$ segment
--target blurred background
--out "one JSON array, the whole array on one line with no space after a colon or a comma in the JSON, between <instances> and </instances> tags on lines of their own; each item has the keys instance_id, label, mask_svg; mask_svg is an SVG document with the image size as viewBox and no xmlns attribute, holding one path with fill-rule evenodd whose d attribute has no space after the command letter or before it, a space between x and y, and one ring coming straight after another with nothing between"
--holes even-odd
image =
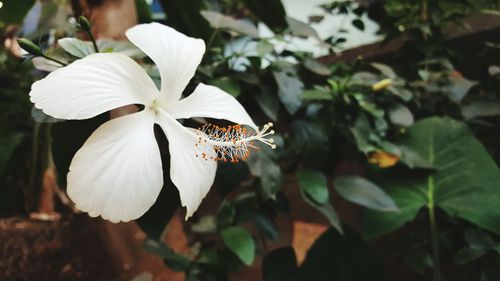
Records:
<instances>
[{"instance_id":1,"label":"blurred background","mask_svg":"<svg viewBox=\"0 0 500 281\"><path fill-rule=\"evenodd\" d=\"M145 281L261 280L268 281L462 280L497 281L500 275L500 29L500 0L309 0L22 0L0 0L0 280L122 280ZM219 163L215 184L195 215L185 222L177 190L170 181L168 143L161 130L155 130L164 165L165 185L155 205L138 221L114 224L79 212L65 193L66 175L73 155L96 128L108 120L127 114L127 109L117 109L86 121L59 121L32 107L28 94L32 83L51 72L94 52L92 39L101 51L124 53L134 58L157 83L160 77L154 63L125 39L124 32L133 25L155 21L170 26L185 34L205 40L207 53L183 95L189 95L200 82L218 86L238 99L259 126L271 121L275 124L277 150L262 148L245 161L234 164ZM186 120L185 125L197 128L208 120ZM81 15L90 21L91 31L85 30ZM76 38L65 45L59 39Z\"/></svg>"}]
</instances>

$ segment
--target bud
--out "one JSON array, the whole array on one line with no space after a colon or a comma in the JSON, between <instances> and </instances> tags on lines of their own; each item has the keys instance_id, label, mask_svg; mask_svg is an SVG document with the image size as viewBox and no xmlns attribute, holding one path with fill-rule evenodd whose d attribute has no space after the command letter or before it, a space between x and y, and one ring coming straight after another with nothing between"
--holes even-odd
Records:
<instances>
[{"instance_id":1,"label":"bud","mask_svg":"<svg viewBox=\"0 0 500 281\"><path fill-rule=\"evenodd\" d=\"M79 19L79 23L82 30L88 33L92 32L91 31L91 25L89 21L86 17L82 16L80 16Z\"/></svg>"},{"instance_id":2,"label":"bud","mask_svg":"<svg viewBox=\"0 0 500 281\"><path fill-rule=\"evenodd\" d=\"M30 40L23 38L21 38L17 40L17 41L21 48L28 52L28 53L33 55L36 56L43 56L43 52L41 50L39 46L38 46Z\"/></svg>"}]
</instances>

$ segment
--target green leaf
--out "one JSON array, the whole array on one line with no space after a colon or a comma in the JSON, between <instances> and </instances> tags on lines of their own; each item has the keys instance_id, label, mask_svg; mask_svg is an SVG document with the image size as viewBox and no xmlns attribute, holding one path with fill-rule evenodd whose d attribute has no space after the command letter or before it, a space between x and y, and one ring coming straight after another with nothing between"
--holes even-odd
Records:
<instances>
[{"instance_id":1,"label":"green leaf","mask_svg":"<svg viewBox=\"0 0 500 281\"><path fill-rule=\"evenodd\" d=\"M1 136L0 139L0 175L1 177L8 165L8 163L11 158L13 153L18 146L21 142L23 138L23 134L21 133L9 133L11 134L6 134Z\"/></svg>"},{"instance_id":2,"label":"green leaf","mask_svg":"<svg viewBox=\"0 0 500 281\"><path fill-rule=\"evenodd\" d=\"M330 281L334 280L353 281L363 281L361 280L379 281L383 281L383 265L358 234L346 226L346 233L341 236L338 232L331 228L323 233L314 243L307 253L306 257L300 269L300 281L306 281L310 280L319 281Z\"/></svg>"},{"instance_id":3,"label":"green leaf","mask_svg":"<svg viewBox=\"0 0 500 281\"><path fill-rule=\"evenodd\" d=\"M304 90L302 94L302 99L305 100L332 100L333 98L332 94L331 93L328 89L317 87L319 88Z\"/></svg>"},{"instance_id":4,"label":"green leaf","mask_svg":"<svg viewBox=\"0 0 500 281\"><path fill-rule=\"evenodd\" d=\"M365 217L367 237L375 237L398 228L415 217L418 211L423 207L439 207L451 216L461 218L493 232L500 233L500 209L497 204L500 200L500 174L498 168L483 146L477 140L465 124L448 118L433 117L422 120L410 128L399 144L407 147L427 160L437 171L424 176L413 176L402 179L387 179L383 186L386 191L395 201L401 211L396 213L367 212Z\"/></svg>"},{"instance_id":5,"label":"green leaf","mask_svg":"<svg viewBox=\"0 0 500 281\"><path fill-rule=\"evenodd\" d=\"M223 242L229 249L237 255L244 264L248 265L252 264L255 257L255 244L253 239L249 233L244 229L240 227L229 227L221 230L220 234Z\"/></svg>"},{"instance_id":6,"label":"green leaf","mask_svg":"<svg viewBox=\"0 0 500 281\"><path fill-rule=\"evenodd\" d=\"M35 0L2 0L3 5L0 9L0 22L8 24L17 24L22 23L26 15L36 2Z\"/></svg>"},{"instance_id":7,"label":"green leaf","mask_svg":"<svg viewBox=\"0 0 500 281\"><path fill-rule=\"evenodd\" d=\"M316 74L323 76L330 76L332 73L332 71L326 66L314 59L310 58L306 58L303 62L304 67L310 71Z\"/></svg>"},{"instance_id":8,"label":"green leaf","mask_svg":"<svg viewBox=\"0 0 500 281\"><path fill-rule=\"evenodd\" d=\"M360 115L355 122L353 127L349 128L354 138L356 143L359 150L365 153L371 152L371 151L375 150L375 148L370 142L371 129L367 119L362 115Z\"/></svg>"},{"instance_id":9,"label":"green leaf","mask_svg":"<svg viewBox=\"0 0 500 281\"><path fill-rule=\"evenodd\" d=\"M167 17L168 24L177 30L187 35L198 38L201 38L208 42L214 31L200 13L201 10L205 10L206 6L204 0L189 0L181 1L159 0Z\"/></svg>"},{"instance_id":10,"label":"green leaf","mask_svg":"<svg viewBox=\"0 0 500 281\"><path fill-rule=\"evenodd\" d=\"M261 232L265 235L265 237L273 241L277 241L279 237L279 231L274 221L267 216L263 214L254 212L253 217L253 221L255 225L259 230Z\"/></svg>"},{"instance_id":11,"label":"green leaf","mask_svg":"<svg viewBox=\"0 0 500 281\"><path fill-rule=\"evenodd\" d=\"M464 264L470 262L479 258L495 248L495 243L491 237L491 236L484 232L477 229L468 228L465 232L465 238L467 245L458 251L454 257L453 256L453 261L458 264Z\"/></svg>"},{"instance_id":12,"label":"green leaf","mask_svg":"<svg viewBox=\"0 0 500 281\"><path fill-rule=\"evenodd\" d=\"M300 170L296 172L296 176L300 187L306 195L307 194L316 204L322 205L329 201L329 194L326 177L322 173L314 171L306 170Z\"/></svg>"},{"instance_id":13,"label":"green leaf","mask_svg":"<svg viewBox=\"0 0 500 281\"><path fill-rule=\"evenodd\" d=\"M210 215L208 215L203 217L198 221L191 226L191 230L196 233L215 233L217 230L217 220L214 216Z\"/></svg>"},{"instance_id":14,"label":"green leaf","mask_svg":"<svg viewBox=\"0 0 500 281\"><path fill-rule=\"evenodd\" d=\"M338 231L342 234L342 227L340 223L340 221L335 210L330 202L325 203L321 205L319 205L315 202L309 198L309 196L305 193L303 189L301 187L300 192L302 197L304 201L319 212L329 221L330 225L334 227Z\"/></svg>"},{"instance_id":15,"label":"green leaf","mask_svg":"<svg viewBox=\"0 0 500 281\"><path fill-rule=\"evenodd\" d=\"M285 247L283 248L279 248L272 251L265 256L263 261L262 266L263 281L299 281L299 270L294 249L290 247Z\"/></svg>"},{"instance_id":16,"label":"green leaf","mask_svg":"<svg viewBox=\"0 0 500 281\"><path fill-rule=\"evenodd\" d=\"M287 26L286 17L286 13L283 5L281 0L269 0L265 1L257 0L243 0L247 8L258 18L262 21L270 28L274 31L280 31L284 30Z\"/></svg>"},{"instance_id":17,"label":"green leaf","mask_svg":"<svg viewBox=\"0 0 500 281\"><path fill-rule=\"evenodd\" d=\"M273 94L269 88L265 86L261 86L259 91L255 94L255 98L259 106L266 115L267 116L273 121L277 121L280 107L280 102L278 98L275 94Z\"/></svg>"},{"instance_id":18,"label":"green leaf","mask_svg":"<svg viewBox=\"0 0 500 281\"><path fill-rule=\"evenodd\" d=\"M261 41L256 45L256 49L255 50L259 56L263 57L264 56L267 54L271 53L274 49L274 45L266 41Z\"/></svg>"},{"instance_id":19,"label":"green leaf","mask_svg":"<svg viewBox=\"0 0 500 281\"><path fill-rule=\"evenodd\" d=\"M237 97L239 96L241 91L239 83L235 80L230 78L231 77L222 77L211 81L211 84L220 88L236 98Z\"/></svg>"},{"instance_id":20,"label":"green leaf","mask_svg":"<svg viewBox=\"0 0 500 281\"><path fill-rule=\"evenodd\" d=\"M310 37L314 38L318 40L321 40L318 34L314 28L313 28L308 24L293 18L287 16L286 20L288 24L291 33L295 36L307 38Z\"/></svg>"},{"instance_id":21,"label":"green leaf","mask_svg":"<svg viewBox=\"0 0 500 281\"><path fill-rule=\"evenodd\" d=\"M233 31L243 35L247 35L251 37L258 38L259 36L258 29L251 21L242 19L236 19L232 17L224 15L220 13L213 11L209 11L205 10L200 12L203 17L207 20L214 29L223 29Z\"/></svg>"},{"instance_id":22,"label":"green leaf","mask_svg":"<svg viewBox=\"0 0 500 281\"><path fill-rule=\"evenodd\" d=\"M500 101L487 101L479 100L463 106L461 108L462 115L467 119L472 119L478 117L482 117L495 116L500 115Z\"/></svg>"},{"instance_id":23,"label":"green leaf","mask_svg":"<svg viewBox=\"0 0 500 281\"><path fill-rule=\"evenodd\" d=\"M450 77L449 86L448 84L447 88L449 92L449 96L451 100L459 104L462 100L470 90L473 87L478 84L476 81L472 81L460 76L461 77Z\"/></svg>"},{"instance_id":24,"label":"green leaf","mask_svg":"<svg viewBox=\"0 0 500 281\"><path fill-rule=\"evenodd\" d=\"M67 52L72 55L79 58L82 58L94 53L95 53L94 47L93 46L91 42L87 42L74 38L66 37L68 38L63 38L58 40L58 44Z\"/></svg>"},{"instance_id":25,"label":"green leaf","mask_svg":"<svg viewBox=\"0 0 500 281\"><path fill-rule=\"evenodd\" d=\"M400 158L402 162L406 164L409 168L419 168L430 169L434 169L434 166L430 162L420 155L411 149L405 146L399 146L400 154Z\"/></svg>"},{"instance_id":26,"label":"green leaf","mask_svg":"<svg viewBox=\"0 0 500 281\"><path fill-rule=\"evenodd\" d=\"M414 122L414 118L413 115L409 109L405 106L401 104L397 104L397 105L389 109L389 118L391 122L395 125L403 127L408 127L412 126Z\"/></svg>"},{"instance_id":27,"label":"green leaf","mask_svg":"<svg viewBox=\"0 0 500 281\"><path fill-rule=\"evenodd\" d=\"M173 270L178 272L185 271L189 268L190 260L186 257L182 255L178 254L167 245L161 241L157 241L152 239L148 239L144 244L145 250L158 256L163 258L168 267Z\"/></svg>"},{"instance_id":28,"label":"green leaf","mask_svg":"<svg viewBox=\"0 0 500 281\"><path fill-rule=\"evenodd\" d=\"M380 187L369 181L360 177L354 176L343 176L341 177L337 177L334 182L335 190L344 198L349 201L371 209L387 212L398 211L398 208L394 202Z\"/></svg>"},{"instance_id":29,"label":"green leaf","mask_svg":"<svg viewBox=\"0 0 500 281\"><path fill-rule=\"evenodd\" d=\"M290 114L294 114L300 107L302 102L301 97L304 85L301 80L296 77L295 72L289 69L283 69L279 71L273 71L273 75L275 79L278 86L278 95L285 108Z\"/></svg>"},{"instance_id":30,"label":"green leaf","mask_svg":"<svg viewBox=\"0 0 500 281\"><path fill-rule=\"evenodd\" d=\"M149 23L153 21L150 7L146 0L135 0L135 4L137 13L138 23L142 24L143 23Z\"/></svg>"},{"instance_id":31,"label":"green leaf","mask_svg":"<svg viewBox=\"0 0 500 281\"><path fill-rule=\"evenodd\" d=\"M381 73L387 78L391 79L395 79L398 77L397 75L391 67L387 65L379 63L371 63L370 65Z\"/></svg>"},{"instance_id":32,"label":"green leaf","mask_svg":"<svg viewBox=\"0 0 500 281\"><path fill-rule=\"evenodd\" d=\"M282 174L280 166L272 159L267 151L264 151L260 153L253 153L246 161L252 174L260 178L262 186L267 196L272 197L278 192L281 186L282 180Z\"/></svg>"},{"instance_id":33,"label":"green leaf","mask_svg":"<svg viewBox=\"0 0 500 281\"><path fill-rule=\"evenodd\" d=\"M352 22L353 26L354 26L361 31L364 31L365 27L365 26L364 22L360 19L354 19Z\"/></svg>"}]
</instances>

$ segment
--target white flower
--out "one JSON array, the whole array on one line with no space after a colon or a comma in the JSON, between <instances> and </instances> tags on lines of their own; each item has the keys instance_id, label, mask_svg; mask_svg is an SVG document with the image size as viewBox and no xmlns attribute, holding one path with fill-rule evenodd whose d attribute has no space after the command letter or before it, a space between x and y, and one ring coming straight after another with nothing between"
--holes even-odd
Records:
<instances>
[{"instance_id":1,"label":"white flower","mask_svg":"<svg viewBox=\"0 0 500 281\"><path fill-rule=\"evenodd\" d=\"M78 208L94 216L100 216L113 222L128 221L140 217L153 205L163 185L162 166L159 149L153 131L154 124L159 124L168 138L170 155L170 176L179 191L182 205L187 208L186 218L190 217L198 207L213 183L217 166L216 160L233 161L246 158L255 140L274 146L271 139L265 138L274 131L269 131L269 124L260 132L250 117L236 99L216 87L200 84L190 96L181 99L182 92L194 74L205 51L205 43L201 40L188 37L164 25L153 23L135 26L126 32L128 39L145 53L156 63L161 75L161 92L157 89L153 81L137 63L123 54L115 53L102 53L90 55L50 74L45 78L33 84L30 94L33 103L47 114L60 119L86 119L125 105L138 104L145 106L142 111L108 121L97 129L74 156L67 178L69 195ZM176 120L192 117L207 117L227 120L254 128L249 130L238 125L222 128L212 125L206 125L199 130L184 127Z\"/></svg>"}]
</instances>

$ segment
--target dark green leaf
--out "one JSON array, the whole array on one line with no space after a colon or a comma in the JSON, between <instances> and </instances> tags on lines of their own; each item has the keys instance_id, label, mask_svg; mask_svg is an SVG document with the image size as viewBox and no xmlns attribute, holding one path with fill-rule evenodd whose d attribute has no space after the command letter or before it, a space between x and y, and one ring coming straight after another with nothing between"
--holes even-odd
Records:
<instances>
[{"instance_id":1,"label":"dark green leaf","mask_svg":"<svg viewBox=\"0 0 500 281\"><path fill-rule=\"evenodd\" d=\"M450 80L448 87L447 87L449 92L449 96L451 100L457 103L460 103L465 96L470 90L470 89L476 85L478 84L476 83L478 82L469 80L463 77L451 77Z\"/></svg>"},{"instance_id":2,"label":"dark green leaf","mask_svg":"<svg viewBox=\"0 0 500 281\"><path fill-rule=\"evenodd\" d=\"M284 30L287 26L286 17L286 13L283 5L281 0L269 0L265 1L257 0L244 0L244 2L253 14L262 21L270 28L274 31L280 31Z\"/></svg>"},{"instance_id":3,"label":"dark green leaf","mask_svg":"<svg viewBox=\"0 0 500 281\"><path fill-rule=\"evenodd\" d=\"M240 34L244 35L248 35L248 36L257 38L259 35L257 28L251 21L242 19L236 19L232 17L224 15L220 13L213 11L207 11L205 10L200 12L203 17L207 20L214 29L222 29L234 31Z\"/></svg>"},{"instance_id":4,"label":"dark green leaf","mask_svg":"<svg viewBox=\"0 0 500 281\"><path fill-rule=\"evenodd\" d=\"M299 267L298 269L295 253L293 248L289 247L282 248L276 249L267 254L264 258L262 266L263 281L299 281Z\"/></svg>"},{"instance_id":5,"label":"dark green leaf","mask_svg":"<svg viewBox=\"0 0 500 281\"><path fill-rule=\"evenodd\" d=\"M137 12L138 23L149 23L153 21L150 7L146 0L135 0L135 4Z\"/></svg>"},{"instance_id":6,"label":"dark green leaf","mask_svg":"<svg viewBox=\"0 0 500 281\"><path fill-rule=\"evenodd\" d=\"M298 79L293 71L282 69L284 70L278 71L273 71L273 75L275 79L278 86L278 93L279 97L285 108L290 114L294 114L299 108L302 102L301 97L303 89L303 85L302 81Z\"/></svg>"},{"instance_id":7,"label":"dark green leaf","mask_svg":"<svg viewBox=\"0 0 500 281\"><path fill-rule=\"evenodd\" d=\"M379 63L371 63L370 65L374 68L376 69L386 77L384 78L395 79L397 78L397 75L391 67L387 65Z\"/></svg>"},{"instance_id":8,"label":"dark green leaf","mask_svg":"<svg viewBox=\"0 0 500 281\"><path fill-rule=\"evenodd\" d=\"M433 169L434 167L430 162L421 155L417 154L416 152L409 148L405 146L399 146L400 154L400 158L402 162L406 164L409 168L418 168Z\"/></svg>"},{"instance_id":9,"label":"dark green leaf","mask_svg":"<svg viewBox=\"0 0 500 281\"><path fill-rule=\"evenodd\" d=\"M359 150L365 153L371 152L371 151L375 150L375 147L370 143L370 139L371 129L367 119L364 116L360 115L355 122L353 127L349 128L356 142L357 146Z\"/></svg>"},{"instance_id":10,"label":"dark green leaf","mask_svg":"<svg viewBox=\"0 0 500 281\"><path fill-rule=\"evenodd\" d=\"M477 140L465 124L446 118L432 117L418 122L410 128L399 144L407 147L419 155L423 155L428 162L438 171L425 176L409 177L403 180L388 180L383 186L386 191L395 201L401 212L394 213L368 212L365 216L367 236L374 237L395 229L414 218L421 208L432 204L443 209L449 215L467 220L479 226L500 234L500 209L498 205L500 198L500 174L498 168L485 149Z\"/></svg>"},{"instance_id":11,"label":"dark green leaf","mask_svg":"<svg viewBox=\"0 0 500 281\"><path fill-rule=\"evenodd\" d=\"M189 0L181 1L159 0L167 17L168 24L181 32L190 36L203 39L208 42L214 31L205 19L201 16L200 11L206 9L204 0Z\"/></svg>"},{"instance_id":12,"label":"dark green leaf","mask_svg":"<svg viewBox=\"0 0 500 281\"><path fill-rule=\"evenodd\" d=\"M187 257L180 255L176 253L167 245L160 241L156 241L152 239L148 239L145 243L145 250L163 258L168 267L175 271L186 271L189 267L190 261Z\"/></svg>"},{"instance_id":13,"label":"dark green leaf","mask_svg":"<svg viewBox=\"0 0 500 281\"><path fill-rule=\"evenodd\" d=\"M313 28L308 24L290 17L287 17L286 20L291 33L295 36L308 38L309 37L316 38L314 39L320 40L320 38L318 34L314 28Z\"/></svg>"},{"instance_id":14,"label":"dark green leaf","mask_svg":"<svg viewBox=\"0 0 500 281\"><path fill-rule=\"evenodd\" d=\"M362 31L364 31L365 27L365 26L364 22L360 19L354 19L352 22L353 26L354 26L358 29Z\"/></svg>"},{"instance_id":15,"label":"dark green leaf","mask_svg":"<svg viewBox=\"0 0 500 281\"><path fill-rule=\"evenodd\" d=\"M273 241L277 241L279 237L279 232L275 223L267 216L263 214L254 212L253 217L254 224L255 224L260 231L264 233L265 237Z\"/></svg>"},{"instance_id":16,"label":"dark green leaf","mask_svg":"<svg viewBox=\"0 0 500 281\"><path fill-rule=\"evenodd\" d=\"M389 118L391 122L395 125L403 127L408 127L412 126L414 122L414 118L413 115L409 109L405 106L401 104L399 104L389 109Z\"/></svg>"},{"instance_id":17,"label":"dark green leaf","mask_svg":"<svg viewBox=\"0 0 500 281\"><path fill-rule=\"evenodd\" d=\"M6 134L1 136L0 139L0 175L1 177L5 170L8 165L8 163L11 158L13 153L18 146L21 142L23 138L23 134L21 133L9 133L11 134Z\"/></svg>"},{"instance_id":18,"label":"dark green leaf","mask_svg":"<svg viewBox=\"0 0 500 281\"><path fill-rule=\"evenodd\" d=\"M302 190L304 189L300 189L303 200L319 212L329 221L330 225L334 227L338 231L342 234L342 225L341 227L340 221L335 210L330 202L320 205L310 199L308 195Z\"/></svg>"},{"instance_id":19,"label":"dark green leaf","mask_svg":"<svg viewBox=\"0 0 500 281\"><path fill-rule=\"evenodd\" d=\"M342 235L332 228L323 233L315 242L309 250L300 270L300 281L307 281L311 280L318 281L330 281L334 280L353 281L363 281L367 280L374 281L383 281L383 268L382 264L361 238L361 237L348 227L346 227L346 233Z\"/></svg>"},{"instance_id":20,"label":"dark green leaf","mask_svg":"<svg viewBox=\"0 0 500 281\"><path fill-rule=\"evenodd\" d=\"M388 211L400 211L394 202L383 190L373 183L366 180L360 177L354 176L343 176L341 177L337 177L334 182L335 190L344 198L349 201L371 209L387 212Z\"/></svg>"},{"instance_id":21,"label":"dark green leaf","mask_svg":"<svg viewBox=\"0 0 500 281\"><path fill-rule=\"evenodd\" d=\"M333 97L331 93L328 89L322 88L316 88L314 89L304 90L302 94L302 99L307 100L331 100L334 98Z\"/></svg>"},{"instance_id":22,"label":"dark green leaf","mask_svg":"<svg viewBox=\"0 0 500 281\"><path fill-rule=\"evenodd\" d=\"M26 15L35 3L35 0L2 0L2 6L0 9L0 22L8 24L21 24L24 19Z\"/></svg>"},{"instance_id":23,"label":"dark green leaf","mask_svg":"<svg viewBox=\"0 0 500 281\"><path fill-rule=\"evenodd\" d=\"M220 88L228 93L234 97L238 97L240 95L240 91L241 91L239 83L235 80L229 77L222 77L211 81L211 84Z\"/></svg>"},{"instance_id":24,"label":"dark green leaf","mask_svg":"<svg viewBox=\"0 0 500 281\"><path fill-rule=\"evenodd\" d=\"M462 106L461 109L462 115L467 119L472 119L477 117L481 117L494 116L500 115L500 101L476 101L469 104Z\"/></svg>"},{"instance_id":25,"label":"dark green leaf","mask_svg":"<svg viewBox=\"0 0 500 281\"><path fill-rule=\"evenodd\" d=\"M277 96L270 91L268 87L262 86L264 87L260 87L261 91L259 91L255 94L255 98L259 106L266 115L267 116L273 121L277 121L280 107L280 102Z\"/></svg>"},{"instance_id":26,"label":"dark green leaf","mask_svg":"<svg viewBox=\"0 0 500 281\"><path fill-rule=\"evenodd\" d=\"M314 171L306 170L300 170L296 172L296 176L300 187L306 195L310 197L316 204L322 205L329 201L329 194L326 177L322 173Z\"/></svg>"},{"instance_id":27,"label":"dark green leaf","mask_svg":"<svg viewBox=\"0 0 500 281\"><path fill-rule=\"evenodd\" d=\"M303 61L303 63L304 67L310 71L316 74L323 76L330 76L332 73L332 71L327 67L321 63L316 60L311 58L308 58Z\"/></svg>"},{"instance_id":28,"label":"dark green leaf","mask_svg":"<svg viewBox=\"0 0 500 281\"><path fill-rule=\"evenodd\" d=\"M253 239L249 233L244 229L240 227L229 227L221 230L221 233L220 233L222 240L227 247L238 256L243 263L247 265L252 265L255 255L255 244Z\"/></svg>"},{"instance_id":29,"label":"dark green leaf","mask_svg":"<svg viewBox=\"0 0 500 281\"><path fill-rule=\"evenodd\" d=\"M252 174L260 178L262 186L267 196L272 197L278 192L281 186L282 180L282 174L280 166L270 157L269 153L264 151L260 153L253 153L246 161L249 167Z\"/></svg>"}]
</instances>

